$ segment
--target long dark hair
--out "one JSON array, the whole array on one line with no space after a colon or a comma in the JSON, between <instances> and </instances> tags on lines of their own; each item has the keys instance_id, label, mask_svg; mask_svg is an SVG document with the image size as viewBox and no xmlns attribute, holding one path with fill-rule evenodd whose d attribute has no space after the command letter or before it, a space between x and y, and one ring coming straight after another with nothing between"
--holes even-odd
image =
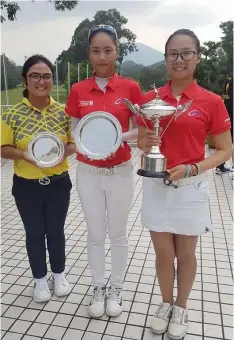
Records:
<instances>
[{"instance_id":1,"label":"long dark hair","mask_svg":"<svg viewBox=\"0 0 234 340\"><path fill-rule=\"evenodd\" d=\"M28 70L34 65L39 63L42 62L46 64L50 69L53 75L54 75L54 67L50 60L49 60L44 56L39 54L35 54L27 59L24 64L22 70L22 77L25 81L25 82L27 86L27 78L26 78ZM24 97L28 98L29 94L28 89L24 89L23 94Z\"/></svg>"}]
</instances>

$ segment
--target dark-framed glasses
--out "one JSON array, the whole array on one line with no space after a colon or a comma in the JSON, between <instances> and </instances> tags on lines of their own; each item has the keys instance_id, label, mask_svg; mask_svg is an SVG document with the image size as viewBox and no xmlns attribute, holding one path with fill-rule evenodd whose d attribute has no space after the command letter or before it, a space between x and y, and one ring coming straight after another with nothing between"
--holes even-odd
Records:
<instances>
[{"instance_id":1,"label":"dark-framed glasses","mask_svg":"<svg viewBox=\"0 0 234 340\"><path fill-rule=\"evenodd\" d=\"M92 33L96 31L102 30L107 31L115 35L115 36L117 40L117 33L114 27L113 27L109 25L99 24L100 25L96 25L92 27L89 31L88 35L88 39L89 39Z\"/></svg>"},{"instance_id":2,"label":"dark-framed glasses","mask_svg":"<svg viewBox=\"0 0 234 340\"><path fill-rule=\"evenodd\" d=\"M28 75L30 79L33 83L37 83L40 82L41 79L43 79L43 81L47 83L52 81L53 79L53 75L48 73L44 74L34 73L32 73Z\"/></svg>"},{"instance_id":3,"label":"dark-framed glasses","mask_svg":"<svg viewBox=\"0 0 234 340\"><path fill-rule=\"evenodd\" d=\"M192 59L196 56L194 55L198 55L198 52L192 51L185 51L181 53L170 52L172 53L167 53L164 55L167 62L168 61L173 62L177 60L179 56L180 56L182 60L187 61L193 60Z\"/></svg>"}]
</instances>

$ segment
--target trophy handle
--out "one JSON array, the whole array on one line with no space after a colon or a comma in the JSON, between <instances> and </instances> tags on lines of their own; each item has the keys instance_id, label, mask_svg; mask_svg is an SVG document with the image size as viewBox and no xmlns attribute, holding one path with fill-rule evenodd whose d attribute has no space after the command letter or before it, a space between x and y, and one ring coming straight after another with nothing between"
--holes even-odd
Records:
<instances>
[{"instance_id":1,"label":"trophy handle","mask_svg":"<svg viewBox=\"0 0 234 340\"><path fill-rule=\"evenodd\" d=\"M129 110L138 116L141 116L141 114L139 106L137 104L133 105L127 98L123 98L123 103L124 101Z\"/></svg>"},{"instance_id":2,"label":"trophy handle","mask_svg":"<svg viewBox=\"0 0 234 340\"><path fill-rule=\"evenodd\" d=\"M180 115L188 109L191 105L193 101L194 100L190 100L190 101L184 104L183 106L181 105L178 106L176 111L175 112L167 125L164 129L161 135L161 139L162 137L173 120L178 118L179 116Z\"/></svg>"},{"instance_id":3,"label":"trophy handle","mask_svg":"<svg viewBox=\"0 0 234 340\"><path fill-rule=\"evenodd\" d=\"M183 113L192 105L193 101L194 100L191 100L189 101L183 105L179 105L177 108L177 113L176 111L175 117L178 118L180 114L181 115Z\"/></svg>"}]
</instances>

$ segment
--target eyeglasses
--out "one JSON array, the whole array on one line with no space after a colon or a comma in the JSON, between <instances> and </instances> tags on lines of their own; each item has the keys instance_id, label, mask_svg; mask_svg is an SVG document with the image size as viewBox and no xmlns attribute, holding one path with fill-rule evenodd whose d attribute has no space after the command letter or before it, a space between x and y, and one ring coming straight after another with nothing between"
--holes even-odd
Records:
<instances>
[{"instance_id":1,"label":"eyeglasses","mask_svg":"<svg viewBox=\"0 0 234 340\"><path fill-rule=\"evenodd\" d=\"M172 62L176 61L178 58L180 56L182 60L187 61L193 60L192 59L196 56L194 55L198 54L197 52L193 51L185 51L181 53L167 53L164 55L166 60Z\"/></svg>"},{"instance_id":2,"label":"eyeglasses","mask_svg":"<svg viewBox=\"0 0 234 340\"><path fill-rule=\"evenodd\" d=\"M89 31L88 36L88 41L90 37L93 32L97 31L102 30L110 32L115 35L116 39L119 37L117 37L117 33L115 29L115 28L109 25L99 24L100 25L96 25L92 27Z\"/></svg>"},{"instance_id":3,"label":"eyeglasses","mask_svg":"<svg viewBox=\"0 0 234 340\"><path fill-rule=\"evenodd\" d=\"M30 79L33 83L38 83L42 79L47 83L52 81L53 79L53 75L51 74L42 74L36 73L32 73L28 75Z\"/></svg>"}]
</instances>

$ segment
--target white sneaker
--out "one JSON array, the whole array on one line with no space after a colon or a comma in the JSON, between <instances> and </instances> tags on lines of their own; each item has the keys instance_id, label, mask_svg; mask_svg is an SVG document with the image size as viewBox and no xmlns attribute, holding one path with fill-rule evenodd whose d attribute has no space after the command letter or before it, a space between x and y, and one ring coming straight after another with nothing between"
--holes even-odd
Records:
<instances>
[{"instance_id":1,"label":"white sneaker","mask_svg":"<svg viewBox=\"0 0 234 340\"><path fill-rule=\"evenodd\" d=\"M36 279L35 278L33 297L34 301L40 303L46 302L50 300L51 296L50 291L48 285L47 279L45 276L44 278Z\"/></svg>"},{"instance_id":2,"label":"white sneaker","mask_svg":"<svg viewBox=\"0 0 234 340\"><path fill-rule=\"evenodd\" d=\"M56 296L60 297L65 296L69 294L71 290L71 287L66 278L64 272L63 273L57 274L58 273L53 273L54 285L54 292Z\"/></svg>"},{"instance_id":3,"label":"white sneaker","mask_svg":"<svg viewBox=\"0 0 234 340\"><path fill-rule=\"evenodd\" d=\"M88 312L90 316L94 318L98 318L102 316L104 314L105 310L105 306L106 288L103 286L96 286L98 287L94 287L92 297L88 307Z\"/></svg>"},{"instance_id":4,"label":"white sneaker","mask_svg":"<svg viewBox=\"0 0 234 340\"><path fill-rule=\"evenodd\" d=\"M108 289L107 304L106 309L106 313L108 316L115 317L121 314L123 310L123 292L122 288L118 288L118 287L113 286Z\"/></svg>"},{"instance_id":5,"label":"white sneaker","mask_svg":"<svg viewBox=\"0 0 234 340\"><path fill-rule=\"evenodd\" d=\"M151 326L150 324L151 330L152 332L156 334L162 334L167 331L171 316L173 307L171 304L167 303L161 303L158 308L156 312L151 321Z\"/></svg>"},{"instance_id":6,"label":"white sneaker","mask_svg":"<svg viewBox=\"0 0 234 340\"><path fill-rule=\"evenodd\" d=\"M188 327L188 310L178 306L174 305L172 312L172 315L171 320L169 324L168 331L168 337L171 339L180 339L184 337L186 335Z\"/></svg>"}]
</instances>

